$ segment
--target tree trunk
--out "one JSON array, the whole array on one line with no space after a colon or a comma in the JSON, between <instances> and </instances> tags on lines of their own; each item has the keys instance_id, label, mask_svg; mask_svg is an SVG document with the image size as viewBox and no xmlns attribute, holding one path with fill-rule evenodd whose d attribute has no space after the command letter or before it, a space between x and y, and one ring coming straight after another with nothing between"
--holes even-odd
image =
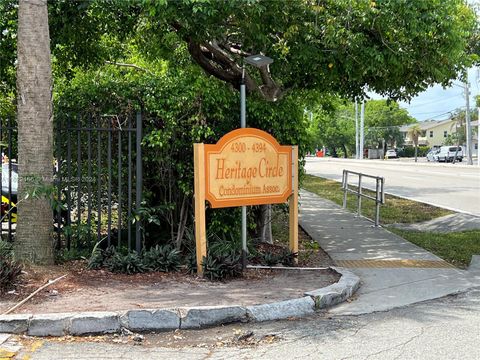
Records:
<instances>
[{"instance_id":1,"label":"tree trunk","mask_svg":"<svg viewBox=\"0 0 480 360\"><path fill-rule=\"evenodd\" d=\"M257 237L261 242L265 242L273 245L272 227L271 226L272 218L272 214L271 205L260 205L259 208L258 216L256 216L257 228Z\"/></svg>"},{"instance_id":2,"label":"tree trunk","mask_svg":"<svg viewBox=\"0 0 480 360\"><path fill-rule=\"evenodd\" d=\"M416 145L415 143L415 162L417 162L418 147L417 143Z\"/></svg>"},{"instance_id":3,"label":"tree trunk","mask_svg":"<svg viewBox=\"0 0 480 360\"><path fill-rule=\"evenodd\" d=\"M42 264L54 264L52 235L53 227L53 215L51 205L46 197L35 199L31 197L25 199L30 189L38 184L51 187L53 179L53 121L52 98L52 81L47 4L47 0L20 0L18 12L17 64L18 148L19 176L19 195L17 237L15 247L15 255L19 260Z\"/></svg>"},{"instance_id":4,"label":"tree trunk","mask_svg":"<svg viewBox=\"0 0 480 360\"><path fill-rule=\"evenodd\" d=\"M345 145L346 144L342 144L342 148L344 153L344 156L342 157L346 158L348 157L347 154L347 149Z\"/></svg>"},{"instance_id":5,"label":"tree trunk","mask_svg":"<svg viewBox=\"0 0 480 360\"><path fill-rule=\"evenodd\" d=\"M188 210L187 197L185 194L183 197L180 213L177 232L176 242L176 247L179 251L181 248L182 242L186 227L186 224L188 216Z\"/></svg>"}]
</instances>

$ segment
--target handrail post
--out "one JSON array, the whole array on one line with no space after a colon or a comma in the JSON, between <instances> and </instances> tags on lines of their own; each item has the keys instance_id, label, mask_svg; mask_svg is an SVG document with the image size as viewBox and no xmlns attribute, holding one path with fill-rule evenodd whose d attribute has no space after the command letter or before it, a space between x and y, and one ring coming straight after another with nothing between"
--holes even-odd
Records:
<instances>
[{"instance_id":1,"label":"handrail post","mask_svg":"<svg viewBox=\"0 0 480 360\"><path fill-rule=\"evenodd\" d=\"M385 198L384 185L384 181L385 181L383 177L381 179L381 188L382 200L382 204L385 204Z\"/></svg>"},{"instance_id":2,"label":"handrail post","mask_svg":"<svg viewBox=\"0 0 480 360\"><path fill-rule=\"evenodd\" d=\"M380 206L381 196L380 191L379 193L380 187L380 178L376 178L376 202L375 207L376 205L375 222L375 227L378 227L379 225Z\"/></svg>"},{"instance_id":3,"label":"handrail post","mask_svg":"<svg viewBox=\"0 0 480 360\"><path fill-rule=\"evenodd\" d=\"M357 211L359 218L361 215L361 207L362 189L361 184L362 186L362 174L359 174L358 189L357 188L358 203L358 207Z\"/></svg>"},{"instance_id":4,"label":"handrail post","mask_svg":"<svg viewBox=\"0 0 480 360\"><path fill-rule=\"evenodd\" d=\"M343 171L343 178L342 176L343 188L344 192L343 197L343 208L345 209L347 204L347 200L348 184L348 171L344 170Z\"/></svg>"}]
</instances>

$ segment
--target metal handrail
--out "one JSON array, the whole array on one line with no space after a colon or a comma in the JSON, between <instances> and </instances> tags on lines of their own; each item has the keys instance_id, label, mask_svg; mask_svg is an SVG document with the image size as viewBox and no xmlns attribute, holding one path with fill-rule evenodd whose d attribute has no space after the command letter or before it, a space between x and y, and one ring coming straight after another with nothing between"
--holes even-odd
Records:
<instances>
[{"instance_id":1,"label":"metal handrail","mask_svg":"<svg viewBox=\"0 0 480 360\"><path fill-rule=\"evenodd\" d=\"M342 188L344 192L343 199L343 208L346 208L347 202L347 193L354 193L357 197L357 212L358 216L362 216L361 211L362 197L375 201L376 205L375 220L374 219L375 227L379 227L380 215L380 205L385 203L384 182L384 177L374 176L370 175L353 171L345 170L344 168L342 178ZM362 193L362 177L372 178L376 180L376 186L375 197ZM349 174L358 176L358 184L356 190L348 187L348 178Z\"/></svg>"}]
</instances>

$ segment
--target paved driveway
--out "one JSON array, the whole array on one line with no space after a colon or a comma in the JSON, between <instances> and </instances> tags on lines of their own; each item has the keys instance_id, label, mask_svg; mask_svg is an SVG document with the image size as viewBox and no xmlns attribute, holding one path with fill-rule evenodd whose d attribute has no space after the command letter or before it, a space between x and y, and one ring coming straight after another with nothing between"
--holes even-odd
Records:
<instances>
[{"instance_id":1,"label":"paved driveway","mask_svg":"<svg viewBox=\"0 0 480 360\"><path fill-rule=\"evenodd\" d=\"M427 203L459 212L480 216L480 168L476 166L468 166L463 163L449 164L412 163L395 160L361 160L321 158L307 158L306 165L307 173L335 180L341 181L343 169L351 170L377 176L385 177L385 191L391 194ZM373 188L373 182L369 185Z\"/></svg>"}]
</instances>

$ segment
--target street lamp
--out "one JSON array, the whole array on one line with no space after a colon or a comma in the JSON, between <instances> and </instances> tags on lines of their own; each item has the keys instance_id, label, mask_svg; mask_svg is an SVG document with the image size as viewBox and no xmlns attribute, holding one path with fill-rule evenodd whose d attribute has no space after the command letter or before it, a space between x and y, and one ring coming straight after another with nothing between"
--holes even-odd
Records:
<instances>
[{"instance_id":1,"label":"street lamp","mask_svg":"<svg viewBox=\"0 0 480 360\"><path fill-rule=\"evenodd\" d=\"M245 62L249 64L259 68L270 64L273 63L273 59L263 55L252 55L245 58Z\"/></svg>"},{"instance_id":2,"label":"street lamp","mask_svg":"<svg viewBox=\"0 0 480 360\"><path fill-rule=\"evenodd\" d=\"M246 97L245 74L245 68L243 65L242 70L242 78L240 88L240 124L241 128L246 128ZM246 267L247 251L247 217L246 206L242 206L242 224L241 228L242 246L242 266L244 270ZM258 68L266 66L273 63L273 59L263 55L252 55L245 58L244 61L248 64L252 65Z\"/></svg>"}]
</instances>

